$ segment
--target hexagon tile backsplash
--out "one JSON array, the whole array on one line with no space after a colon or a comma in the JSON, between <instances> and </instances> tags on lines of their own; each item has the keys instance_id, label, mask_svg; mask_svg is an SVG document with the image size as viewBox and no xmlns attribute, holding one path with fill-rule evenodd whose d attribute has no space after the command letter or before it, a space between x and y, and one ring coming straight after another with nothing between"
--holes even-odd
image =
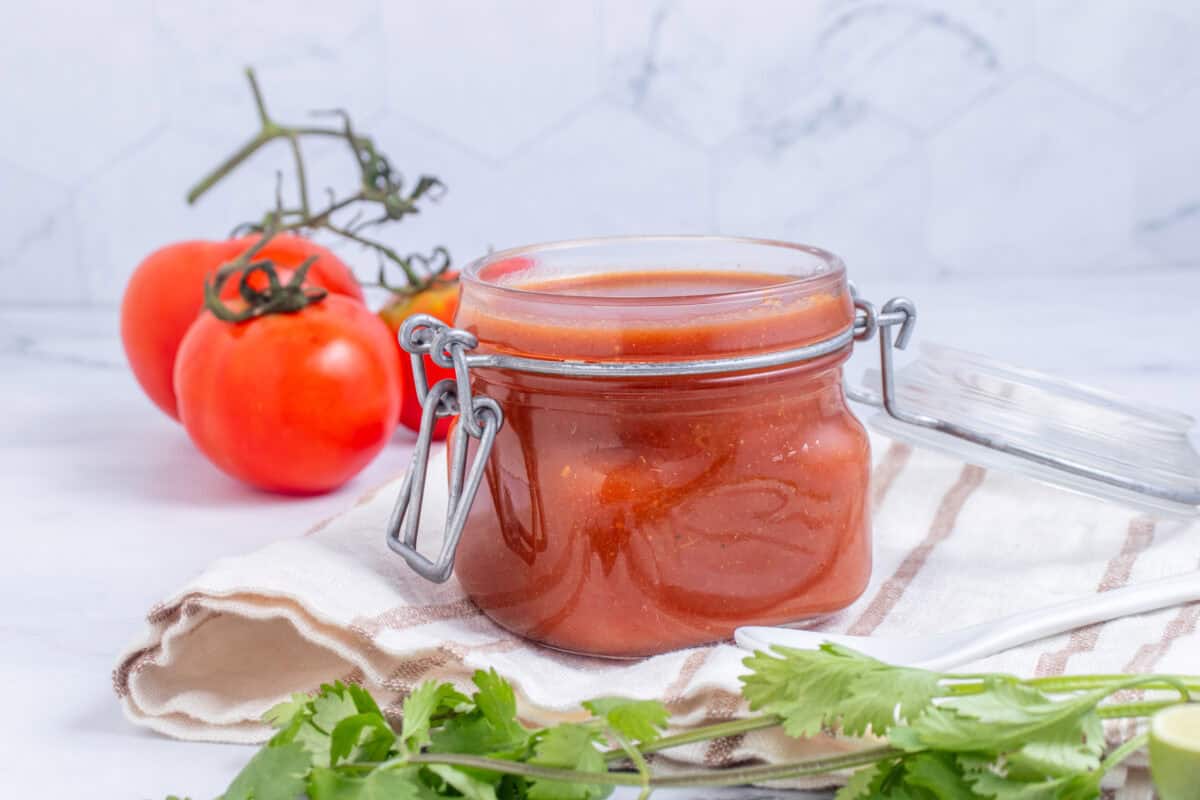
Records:
<instances>
[{"instance_id":1,"label":"hexagon tile backsplash","mask_svg":"<svg viewBox=\"0 0 1200 800\"><path fill-rule=\"evenodd\" d=\"M348 0L344 2L129 0L100 3L48 0L0 7L0 220L0 304L115 303L137 260L163 242L220 235L271 205L276 171L289 166L285 149L267 151L191 209L182 200L189 184L250 135L256 123L240 67L254 64L275 116L294 121L312 109L347 108L404 171L440 175L450 188L440 203L390 233L397 247L416 250L447 243L459 264L489 249L546 239L638 232L713 232L777 237L819 244L842 254L859 280L902 273L935 276L1200 267L1200 5L1182 0L814 0L718 2L711 0L454 0ZM341 149L321 146L309 152L317 186L350 175ZM367 272L371 260L349 249L345 255Z\"/></svg>"}]
</instances>

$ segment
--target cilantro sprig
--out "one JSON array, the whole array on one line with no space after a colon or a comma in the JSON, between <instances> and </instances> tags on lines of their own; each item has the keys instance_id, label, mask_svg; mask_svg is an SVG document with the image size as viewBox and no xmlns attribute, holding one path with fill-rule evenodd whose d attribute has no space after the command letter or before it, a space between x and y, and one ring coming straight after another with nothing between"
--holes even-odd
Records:
<instances>
[{"instance_id":1,"label":"cilantro sprig","mask_svg":"<svg viewBox=\"0 0 1200 800\"><path fill-rule=\"evenodd\" d=\"M392 727L367 690L342 683L323 685L314 696L298 695L268 711L264 719L278 730L231 783L222 800L345 800L465 798L469 800L602 800L618 785L640 787L644 798L655 788L754 783L805 776L849 775L836 800L1091 800L1099 796L1102 776L1145 744L1145 735L1135 736L1104 756L1103 718L1145 716L1167 705L1191 700L1190 692L1200 691L1200 677L1106 675L1023 680L1004 674L960 675L891 666L843 647L827 645L817 652L781 648L747 657L742 693L757 715L665 736L669 715L660 702L604 696L582 704L588 718L537 729L519 720L514 688L493 670L476 672L470 697L446 683L424 682L404 700L399 730ZM777 726L793 737L830 733L875 738L857 752L787 763L655 775L645 756L671 747ZM1112 703L1112 694L1135 687L1167 694L1134 703Z\"/></svg>"}]
</instances>

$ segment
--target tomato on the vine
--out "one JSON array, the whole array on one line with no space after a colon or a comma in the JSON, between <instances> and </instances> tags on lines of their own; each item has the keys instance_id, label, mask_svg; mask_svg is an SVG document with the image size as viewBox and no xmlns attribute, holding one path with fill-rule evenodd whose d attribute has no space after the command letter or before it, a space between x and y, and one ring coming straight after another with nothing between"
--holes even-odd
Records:
<instances>
[{"instance_id":1,"label":"tomato on the vine","mask_svg":"<svg viewBox=\"0 0 1200 800\"><path fill-rule=\"evenodd\" d=\"M204 283L219 267L253 246L260 238L255 235L224 241L185 241L172 244L155 251L140 263L129 280L121 306L121 335L127 357L136 378L152 401L173 418L179 419L173 381L173 369L180 343L202 309L204 302ZM280 278L286 282L294 269L311 256L318 257L308 272L308 283L326 288L331 292L362 302L363 294L351 270L331 251L303 237L278 233L261 247L254 258L271 260L277 267ZM229 280L222 288L221 296L228 299L238 296L237 280Z\"/></svg>"},{"instance_id":2,"label":"tomato on the vine","mask_svg":"<svg viewBox=\"0 0 1200 800\"><path fill-rule=\"evenodd\" d=\"M318 493L336 488L358 473L382 448L395 430L399 411L399 380L394 346L386 326L359 301L331 293L296 312L267 314L241 322L226 322L205 311L185 334L176 361L174 383L181 420L195 445L224 472L260 488L287 493Z\"/></svg>"},{"instance_id":3,"label":"tomato on the vine","mask_svg":"<svg viewBox=\"0 0 1200 800\"><path fill-rule=\"evenodd\" d=\"M399 416L399 423L413 431L419 430L422 413L422 408L417 396L410 355L399 347L398 334L400 327L406 318L415 314L429 314L448 324L452 323L457 308L459 286L455 276L450 276L425 290L411 295L397 295L378 313L392 332L399 358L401 394ZM442 379L454 377L454 370L435 364L429 356L424 356L425 372L430 386ZM451 421L449 417L438 420L434 428L434 439L445 439Z\"/></svg>"}]
</instances>

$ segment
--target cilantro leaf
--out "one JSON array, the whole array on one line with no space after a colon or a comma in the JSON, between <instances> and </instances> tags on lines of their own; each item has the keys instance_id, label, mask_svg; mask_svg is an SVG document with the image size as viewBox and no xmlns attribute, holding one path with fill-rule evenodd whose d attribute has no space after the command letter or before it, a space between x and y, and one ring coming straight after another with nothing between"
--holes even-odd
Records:
<instances>
[{"instance_id":1,"label":"cilantro leaf","mask_svg":"<svg viewBox=\"0 0 1200 800\"><path fill-rule=\"evenodd\" d=\"M977 796L997 800L1095 800L1100 794L1100 779L1103 773L1098 770L1094 772L1061 777L1054 777L1031 781L1022 781L1001 775L993 771L987 771L967 776Z\"/></svg>"},{"instance_id":2,"label":"cilantro leaf","mask_svg":"<svg viewBox=\"0 0 1200 800\"><path fill-rule=\"evenodd\" d=\"M517 721L515 695L510 685L493 670L476 672L472 679L479 690L471 696L476 708L467 712L456 714L430 735L431 751L518 757L522 757L529 743L530 733Z\"/></svg>"},{"instance_id":3,"label":"cilantro leaf","mask_svg":"<svg viewBox=\"0 0 1200 800\"><path fill-rule=\"evenodd\" d=\"M533 756L528 763L580 771L602 773L607 772L606 761L597 746L603 745L603 738L596 730L577 723L564 723L548 729L539 735ZM558 781L534 780L530 785L528 796L531 800L597 800L608 796L613 788L597 784L575 784Z\"/></svg>"},{"instance_id":4,"label":"cilantro leaf","mask_svg":"<svg viewBox=\"0 0 1200 800\"><path fill-rule=\"evenodd\" d=\"M293 800L305 791L305 778L312 766L310 756L302 745L295 742L261 748L236 777L222 796L222 800Z\"/></svg>"},{"instance_id":5,"label":"cilantro leaf","mask_svg":"<svg viewBox=\"0 0 1200 800\"><path fill-rule=\"evenodd\" d=\"M971 753L964 753L956 755L956 760L960 769L966 775L984 772L993 768L996 762L995 757L988 755L982 755Z\"/></svg>"},{"instance_id":6,"label":"cilantro leaf","mask_svg":"<svg viewBox=\"0 0 1200 800\"><path fill-rule=\"evenodd\" d=\"M455 767L447 765L429 765L425 768L439 777L446 784L454 789L467 800L497 800L496 788L493 784L477 776L479 772L471 772Z\"/></svg>"},{"instance_id":7,"label":"cilantro leaf","mask_svg":"<svg viewBox=\"0 0 1200 800\"><path fill-rule=\"evenodd\" d=\"M439 796L421 780L419 767L389 767L375 770L364 776L354 776L332 768L313 768L307 784L307 795L310 800L435 800ZM295 794L287 799L294 800Z\"/></svg>"},{"instance_id":8,"label":"cilantro leaf","mask_svg":"<svg viewBox=\"0 0 1200 800\"><path fill-rule=\"evenodd\" d=\"M529 739L529 733L522 728L519 734L507 728L498 729L477 710L466 714L453 717L432 733L428 751L438 753L455 753L509 757L522 761Z\"/></svg>"},{"instance_id":9,"label":"cilantro leaf","mask_svg":"<svg viewBox=\"0 0 1200 800\"><path fill-rule=\"evenodd\" d=\"M838 706L850 693L850 685L864 670L863 664L857 660L832 657L821 651L806 651L777 647L772 648L781 658L758 652L744 660L743 664L752 670L751 674L742 676L743 694L749 701L751 709L782 716L785 733L794 737L811 736L821 733L824 727L832 722Z\"/></svg>"},{"instance_id":10,"label":"cilantro leaf","mask_svg":"<svg viewBox=\"0 0 1200 800\"><path fill-rule=\"evenodd\" d=\"M349 684L346 689L358 712L361 713L373 713L383 717L383 713L371 694L367 690L360 686L355 684Z\"/></svg>"},{"instance_id":11,"label":"cilantro leaf","mask_svg":"<svg viewBox=\"0 0 1200 800\"><path fill-rule=\"evenodd\" d=\"M923 670L892 666L838 645L826 643L816 652L774 646L775 656L759 651L742 662L753 671L742 677L743 693L753 709L775 714L783 718L785 732L792 736L812 736L838 723L848 735L861 735L869 731L881 736L894 725L896 718L909 719L928 707L939 694L942 674Z\"/></svg>"},{"instance_id":12,"label":"cilantro leaf","mask_svg":"<svg viewBox=\"0 0 1200 800\"><path fill-rule=\"evenodd\" d=\"M841 726L844 733L851 735L863 735L869 730L877 735L884 735L897 719L904 721L913 719L933 703L934 698L941 694L943 675L927 670L893 666L867 658L868 665L851 684L849 697L844 699L841 710ZM846 648L830 645L831 652L853 654L859 658L865 658Z\"/></svg>"},{"instance_id":13,"label":"cilantro leaf","mask_svg":"<svg viewBox=\"0 0 1200 800\"><path fill-rule=\"evenodd\" d=\"M342 760L377 762L386 760L397 737L384 717L379 712L369 712L354 715L341 720L334 729L330 737L330 749L329 764L334 767Z\"/></svg>"},{"instance_id":14,"label":"cilantro leaf","mask_svg":"<svg viewBox=\"0 0 1200 800\"><path fill-rule=\"evenodd\" d=\"M908 726L916 737L890 736L893 745L911 750L913 744L944 751L987 753L1011 753L1026 760L1039 771L1052 774L1091 770L1098 766L1103 743L1094 708L1103 695L1094 692L1056 701L1035 689L998 676L986 681L984 692L948 698L938 705L930 707Z\"/></svg>"},{"instance_id":15,"label":"cilantro leaf","mask_svg":"<svg viewBox=\"0 0 1200 800\"><path fill-rule=\"evenodd\" d=\"M277 704L263 713L262 720L276 729L286 729L296 716L310 713L311 698L307 695L295 692L290 699Z\"/></svg>"},{"instance_id":16,"label":"cilantro leaf","mask_svg":"<svg viewBox=\"0 0 1200 800\"><path fill-rule=\"evenodd\" d=\"M943 800L940 796L921 786L910 783L907 779L907 765L905 760L900 758L889 758L860 769L852 775L850 781L840 791L834 800Z\"/></svg>"},{"instance_id":17,"label":"cilantro leaf","mask_svg":"<svg viewBox=\"0 0 1200 800\"><path fill-rule=\"evenodd\" d=\"M318 695L312 699L312 722L318 729L330 734L341 720L354 715L360 712L353 695L341 681L333 684L325 684L321 686Z\"/></svg>"},{"instance_id":18,"label":"cilantro leaf","mask_svg":"<svg viewBox=\"0 0 1200 800\"><path fill-rule=\"evenodd\" d=\"M416 752L431 741L429 732L433 718L443 712L451 710L469 702L468 698L457 692L451 684L426 681L419 685L404 701L401 739L410 752Z\"/></svg>"},{"instance_id":19,"label":"cilantro leaf","mask_svg":"<svg viewBox=\"0 0 1200 800\"><path fill-rule=\"evenodd\" d=\"M846 784L839 788L834 800L870 800L879 793L879 783L888 770L897 764L895 760L878 762L860 768L851 774Z\"/></svg>"},{"instance_id":20,"label":"cilantro leaf","mask_svg":"<svg viewBox=\"0 0 1200 800\"><path fill-rule=\"evenodd\" d=\"M269 710L264 718L280 728L268 745L275 746L294 742L302 746L309 755L312 766L330 766L332 762L332 746L331 735L341 721L362 713L374 714L381 720L384 728L389 728L374 700L366 690L356 686L347 686L339 682L332 684L323 684L315 698L299 694Z\"/></svg>"},{"instance_id":21,"label":"cilantro leaf","mask_svg":"<svg viewBox=\"0 0 1200 800\"><path fill-rule=\"evenodd\" d=\"M511 685L501 677L493 668L485 672L479 669L473 676L473 680L479 691L472 696L477 707L494 727L503 728L516 724L517 709L515 695Z\"/></svg>"},{"instance_id":22,"label":"cilantro leaf","mask_svg":"<svg viewBox=\"0 0 1200 800\"><path fill-rule=\"evenodd\" d=\"M978 800L979 796L973 789L962 769L952 754L937 752L929 752L915 755L905 760L905 768L904 781L907 786L926 790L939 800Z\"/></svg>"},{"instance_id":23,"label":"cilantro leaf","mask_svg":"<svg viewBox=\"0 0 1200 800\"><path fill-rule=\"evenodd\" d=\"M316 767L330 766L332 762L331 748L332 744L330 735L318 729L309 721L301 720L301 724L296 728L293 737L293 741L301 746L309 753L312 765Z\"/></svg>"},{"instance_id":24,"label":"cilantro leaf","mask_svg":"<svg viewBox=\"0 0 1200 800\"><path fill-rule=\"evenodd\" d=\"M603 718L610 727L622 736L635 742L648 743L660 737L667 724L669 713L661 702L650 700L633 700L616 697L603 697L584 702L581 704L595 716Z\"/></svg>"}]
</instances>

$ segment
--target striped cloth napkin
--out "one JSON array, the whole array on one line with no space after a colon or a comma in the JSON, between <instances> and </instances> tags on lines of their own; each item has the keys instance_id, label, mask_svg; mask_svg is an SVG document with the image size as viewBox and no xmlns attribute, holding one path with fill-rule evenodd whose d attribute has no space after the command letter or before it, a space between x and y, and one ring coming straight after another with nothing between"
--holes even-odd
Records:
<instances>
[{"instance_id":1,"label":"striped cloth napkin","mask_svg":"<svg viewBox=\"0 0 1200 800\"><path fill-rule=\"evenodd\" d=\"M149 612L146 631L121 658L113 676L116 693L132 722L184 739L259 742L269 734L258 718L265 709L289 695L335 679L360 682L374 692L390 715L396 715L405 694L424 679L437 678L466 685L474 669L493 667L514 683L524 719L541 725L572 717L585 698L615 694L664 700L681 728L747 714L738 692L743 652L728 642L635 661L600 660L549 651L515 637L491 623L463 594L456 581L434 586L413 574L386 546L382 530L400 484L396 480L362 497L354 507L298 536L250 554L218 561ZM1200 524L1162 521L1013 475L990 471L896 442L875 438L873 485L875 564L873 581L860 600L821 625L830 632L894 636L938 632L1200 567ZM1200 672L1200 603L1088 627L964 666L963 671L1000 671L1042 676L1080 672ZM771 730L671 750L672 760L716 767L751 759L783 760L849 750L861 743L830 738L796 741ZM426 503L421 546L434 551L445 497L432 494ZM1151 797L1144 769L1115 775L1121 800Z\"/></svg>"}]
</instances>

